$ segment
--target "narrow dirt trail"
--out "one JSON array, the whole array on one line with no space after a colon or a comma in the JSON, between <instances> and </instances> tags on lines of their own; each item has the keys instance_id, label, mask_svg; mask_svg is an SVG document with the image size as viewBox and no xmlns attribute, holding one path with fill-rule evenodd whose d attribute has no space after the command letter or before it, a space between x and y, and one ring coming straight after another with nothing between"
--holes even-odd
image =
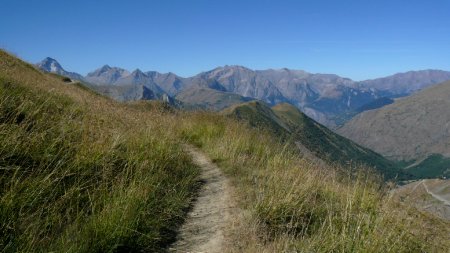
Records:
<instances>
[{"instance_id":1,"label":"narrow dirt trail","mask_svg":"<svg viewBox=\"0 0 450 253\"><path fill-rule=\"evenodd\" d=\"M192 146L186 145L185 150L190 153L195 163L200 166L202 171L201 176L202 185L197 198L194 203L193 207L189 214L185 223L181 228L176 242L169 249L170 252L187 252L194 253L206 252L211 253L220 252L224 252L226 243L226 235L227 229L232 222L233 212L235 205L232 196L232 189L228 180L218 167L202 152L198 149Z\"/></svg>"}]
</instances>

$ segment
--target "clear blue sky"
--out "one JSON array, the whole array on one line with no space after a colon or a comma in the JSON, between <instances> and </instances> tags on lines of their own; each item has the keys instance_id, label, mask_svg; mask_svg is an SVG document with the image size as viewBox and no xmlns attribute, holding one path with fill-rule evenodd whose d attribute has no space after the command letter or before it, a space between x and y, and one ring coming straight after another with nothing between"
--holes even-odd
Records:
<instances>
[{"instance_id":1,"label":"clear blue sky","mask_svg":"<svg viewBox=\"0 0 450 253\"><path fill-rule=\"evenodd\" d=\"M165 72L171 71L182 76L188 76L223 65L243 65L253 69L279 68L284 67L322 73L334 73L357 80L384 76L397 72L432 68L450 70L450 0L313 0L307 1L295 0L164 0L132 1L81 0L75 1L51 0L0 0L0 47L9 51L30 62L37 62L48 56L55 58L68 70L84 74L105 64L123 67L130 70L137 68Z\"/></svg>"}]
</instances>

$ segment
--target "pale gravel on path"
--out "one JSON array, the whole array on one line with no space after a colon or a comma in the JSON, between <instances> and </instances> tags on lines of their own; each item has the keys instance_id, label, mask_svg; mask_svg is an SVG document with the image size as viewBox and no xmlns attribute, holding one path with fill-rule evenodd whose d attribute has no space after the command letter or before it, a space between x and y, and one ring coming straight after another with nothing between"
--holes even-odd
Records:
<instances>
[{"instance_id":1,"label":"pale gravel on path","mask_svg":"<svg viewBox=\"0 0 450 253\"><path fill-rule=\"evenodd\" d=\"M225 251L227 229L232 222L233 210L236 208L232 197L231 187L229 181L221 171L205 154L195 147L186 145L185 149L192 157L194 162L200 167L202 171L200 180L203 182L197 198L193 204L193 208L188 214L186 221L182 226L176 241L169 249L170 252L182 252L197 253L204 252L212 253Z\"/></svg>"}]
</instances>

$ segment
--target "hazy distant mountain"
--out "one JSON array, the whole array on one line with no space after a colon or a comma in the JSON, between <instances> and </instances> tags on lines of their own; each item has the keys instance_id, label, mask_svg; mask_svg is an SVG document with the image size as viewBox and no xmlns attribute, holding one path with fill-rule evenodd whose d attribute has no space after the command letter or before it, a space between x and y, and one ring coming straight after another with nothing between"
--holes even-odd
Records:
<instances>
[{"instance_id":1,"label":"hazy distant mountain","mask_svg":"<svg viewBox=\"0 0 450 253\"><path fill-rule=\"evenodd\" d=\"M223 67L220 67L210 71L201 73L190 80L193 85L202 87L206 87L218 90L236 93L243 96L260 99L272 104L283 102L285 99L281 93L273 83L267 80L260 78L259 77L256 72L247 68L239 66L227 66Z\"/></svg>"},{"instance_id":2,"label":"hazy distant mountain","mask_svg":"<svg viewBox=\"0 0 450 253\"><path fill-rule=\"evenodd\" d=\"M359 83L361 87L374 88L383 92L384 92L386 96L396 97L399 96L405 96L417 91L435 84L441 83L450 80L450 72L446 71L438 70L422 70L420 71L411 71L403 73L399 73L391 76L370 80L363 81Z\"/></svg>"},{"instance_id":3,"label":"hazy distant mountain","mask_svg":"<svg viewBox=\"0 0 450 253\"><path fill-rule=\"evenodd\" d=\"M336 75L324 74L311 74L304 71L298 70L281 69L277 70L260 70L256 71L240 66L225 66L206 72L200 74L190 79L192 85L236 93L243 96L256 98L266 102L272 105L282 102L288 102L296 106L309 116L318 121L329 126L334 126L333 118L345 112L350 111L378 98L379 97L375 89L364 88L360 88L357 83L347 78L343 78Z\"/></svg>"},{"instance_id":4,"label":"hazy distant mountain","mask_svg":"<svg viewBox=\"0 0 450 253\"><path fill-rule=\"evenodd\" d=\"M128 76L130 73L126 70L119 68L115 67L111 67L108 65L104 65L104 66L92 72L88 73L86 77L85 76L85 80L93 84L113 84L119 79Z\"/></svg>"},{"instance_id":5,"label":"hazy distant mountain","mask_svg":"<svg viewBox=\"0 0 450 253\"><path fill-rule=\"evenodd\" d=\"M155 89L156 93L164 92L171 96L175 96L178 92L186 87L188 83L185 78L182 78L172 73L164 73L164 74L154 71L143 72L139 70L137 70L132 73L120 68L119 68L106 65L88 74L85 79L92 84L122 85L137 84L142 84L151 89Z\"/></svg>"},{"instance_id":6,"label":"hazy distant mountain","mask_svg":"<svg viewBox=\"0 0 450 253\"><path fill-rule=\"evenodd\" d=\"M189 83L188 79L180 77L172 73L164 73L164 74L154 71L149 71L144 73L149 76L153 81L155 83L163 90L168 94L171 96L174 96L179 92L188 87Z\"/></svg>"},{"instance_id":7,"label":"hazy distant mountain","mask_svg":"<svg viewBox=\"0 0 450 253\"><path fill-rule=\"evenodd\" d=\"M83 80L83 76L74 72L69 72L65 70L64 69L55 59L48 57L36 64L37 67L42 70L46 72L53 73L68 77L75 80Z\"/></svg>"},{"instance_id":8,"label":"hazy distant mountain","mask_svg":"<svg viewBox=\"0 0 450 253\"><path fill-rule=\"evenodd\" d=\"M243 96L256 98L264 101L272 105L282 102L289 102L317 121L330 127L334 127L344 122L360 112L389 104L389 98L405 96L424 88L446 80L450 80L450 72L435 70L412 71L383 78L358 82L332 74L313 74L303 71L286 69L252 70L239 66L224 66L198 75L190 79L191 84L195 86L206 87L218 90L236 93Z\"/></svg>"},{"instance_id":9,"label":"hazy distant mountain","mask_svg":"<svg viewBox=\"0 0 450 253\"><path fill-rule=\"evenodd\" d=\"M209 109L220 109L225 105L222 100L213 101L220 92L233 93L243 97L258 99L273 105L279 103L286 102L294 105L313 119L329 127L334 128L344 123L362 111L384 106L390 98L405 96L424 88L446 80L450 80L450 72L435 70L414 71L397 74L383 78L358 82L332 74L314 74L299 70L281 69L253 70L240 66L226 66L213 69L188 78L183 78L171 73L160 73L153 71L144 72L137 70L131 73L123 69L106 65L90 73L84 78L80 75L66 71L53 59L47 58L40 65L42 69L88 82L97 85L111 85L115 86L142 85L146 87L159 97L164 93L174 97L182 93L182 99L197 104L208 104ZM218 91L211 97L203 97L205 101L201 101L201 95L212 94L211 90L205 90L205 88ZM240 98L235 97L227 102L242 102ZM187 94L191 94L194 98L188 99Z\"/></svg>"},{"instance_id":10,"label":"hazy distant mountain","mask_svg":"<svg viewBox=\"0 0 450 253\"><path fill-rule=\"evenodd\" d=\"M157 100L155 99L161 100L163 95L159 94L155 94L153 90L150 89L143 85L137 85L131 84L133 85L103 85L93 86L92 88L98 92L114 99L121 102L141 100Z\"/></svg>"},{"instance_id":11,"label":"hazy distant mountain","mask_svg":"<svg viewBox=\"0 0 450 253\"><path fill-rule=\"evenodd\" d=\"M398 160L415 161L418 163L410 165L409 170L415 170L415 173L421 173L421 169L428 170L430 176L450 175L450 159L445 158L450 156L450 82L446 82L441 84L425 89L407 97L398 99L393 103L379 109L366 111L356 116L337 131L338 132L362 145L372 149L386 156Z\"/></svg>"},{"instance_id":12,"label":"hazy distant mountain","mask_svg":"<svg viewBox=\"0 0 450 253\"><path fill-rule=\"evenodd\" d=\"M161 99L166 92L157 84L153 81L154 77L148 73L145 73L138 69L130 73L130 72L124 69L116 67L111 67L108 65L104 65L104 66L90 73L86 76L85 80L92 84L99 85L96 90L120 101Z\"/></svg>"}]
</instances>

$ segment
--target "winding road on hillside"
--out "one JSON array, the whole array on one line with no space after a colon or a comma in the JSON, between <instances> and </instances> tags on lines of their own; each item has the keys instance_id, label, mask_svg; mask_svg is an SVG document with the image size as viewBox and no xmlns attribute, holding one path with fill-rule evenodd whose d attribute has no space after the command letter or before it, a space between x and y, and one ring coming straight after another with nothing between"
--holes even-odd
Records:
<instances>
[{"instance_id":1,"label":"winding road on hillside","mask_svg":"<svg viewBox=\"0 0 450 253\"><path fill-rule=\"evenodd\" d=\"M184 149L191 154L194 162L201 168L202 172L200 178L202 184L197 198L193 204L193 208L188 214L187 220L181 228L176 242L169 249L170 252L197 253L204 252L212 253L225 251L227 233L229 226L233 221L233 215L236 211L236 207L232 197L232 190L229 181L217 166L202 152L198 149L187 144Z\"/></svg>"},{"instance_id":2,"label":"winding road on hillside","mask_svg":"<svg viewBox=\"0 0 450 253\"><path fill-rule=\"evenodd\" d=\"M433 192L429 190L428 186L426 185L425 181L421 181L421 183L424 187L427 193L429 194L436 199L444 203L445 205L450 206L450 202L444 198Z\"/></svg>"}]
</instances>

